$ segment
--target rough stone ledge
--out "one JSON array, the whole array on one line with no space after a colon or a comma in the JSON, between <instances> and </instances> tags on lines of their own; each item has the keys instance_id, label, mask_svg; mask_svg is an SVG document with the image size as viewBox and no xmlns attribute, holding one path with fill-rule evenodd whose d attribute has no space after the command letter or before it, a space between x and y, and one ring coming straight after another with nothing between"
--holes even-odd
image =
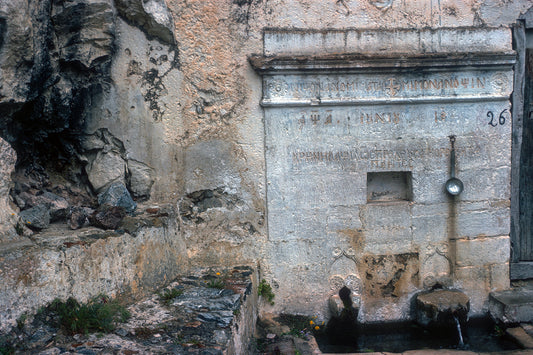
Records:
<instances>
[{"instance_id":1,"label":"rough stone ledge","mask_svg":"<svg viewBox=\"0 0 533 355\"><path fill-rule=\"evenodd\" d=\"M85 228L74 231L70 230L64 225L54 225L49 229L22 241L0 245L0 334L7 332L14 327L21 316L34 313L40 307L57 298L73 297L83 302L99 294L104 294L114 297L118 295L134 299L144 296L153 290L161 287L189 270L185 244L183 240L172 208L148 208L145 213L124 219L118 230L106 231L96 228Z\"/></svg>"},{"instance_id":2,"label":"rough stone ledge","mask_svg":"<svg viewBox=\"0 0 533 355\"><path fill-rule=\"evenodd\" d=\"M128 354L246 354L254 331L257 314L257 291L256 272L249 266L239 266L230 269L210 270L205 269L185 277L179 277L159 292L150 295L128 307L131 317L126 323L120 324L111 334L85 334L67 335L63 330L55 329L37 317L12 331L7 337L9 343L14 345L16 353L63 354L96 354L105 353ZM178 294L173 297L164 297L165 291L177 290Z\"/></svg>"}]
</instances>

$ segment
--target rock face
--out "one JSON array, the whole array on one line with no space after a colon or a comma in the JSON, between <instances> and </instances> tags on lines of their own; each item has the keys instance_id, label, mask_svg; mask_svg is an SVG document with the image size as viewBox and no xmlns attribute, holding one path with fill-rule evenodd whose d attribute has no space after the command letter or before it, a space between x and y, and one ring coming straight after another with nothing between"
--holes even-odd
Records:
<instances>
[{"instance_id":1,"label":"rock face","mask_svg":"<svg viewBox=\"0 0 533 355\"><path fill-rule=\"evenodd\" d=\"M172 45L175 44L174 31L174 24L173 19L166 5L164 0L116 0L115 3L117 9L124 18L135 25L140 26L149 36L158 38L164 43Z\"/></svg>"},{"instance_id":2,"label":"rock face","mask_svg":"<svg viewBox=\"0 0 533 355\"><path fill-rule=\"evenodd\" d=\"M114 15L111 2L78 0L70 2L46 0L44 1L30 1L18 6L10 2L4 2L0 10L0 21L5 23L5 28L3 45L0 49L1 57L0 65L3 82L0 98L0 111L7 119L2 121L0 132L20 151L20 162L36 159L31 155L42 155L57 159L60 153L67 156L71 155L65 141L69 137L63 133L82 128L84 123L87 107L93 94L102 90L104 83L108 80L114 40ZM26 28L21 32L20 27Z\"/></svg>"},{"instance_id":3,"label":"rock face","mask_svg":"<svg viewBox=\"0 0 533 355\"><path fill-rule=\"evenodd\" d=\"M119 180L125 182L126 163L120 153L106 151L85 155L86 147L91 145L92 131L87 135L80 134L92 119L92 107L112 90L111 65L115 54L117 14L140 27L150 36L175 47L172 17L163 1L144 1L78 0L72 1L47 0L26 2L22 5L10 1L2 2L0 8L0 113L4 119L0 123L0 135L6 138L19 153L19 166L35 162L47 168L62 170L66 165L76 171L70 176L78 183L83 181L82 175L86 173L93 188L96 192L109 183ZM138 164L132 163L132 182L136 197L149 198L152 178L147 176L147 172L140 172ZM87 171L79 170L85 164Z\"/></svg>"},{"instance_id":4,"label":"rock face","mask_svg":"<svg viewBox=\"0 0 533 355\"><path fill-rule=\"evenodd\" d=\"M16 211L13 210L10 204L9 192L12 183L11 176L15 167L16 157L16 153L6 141L0 138L0 243L16 239L18 237L14 227L17 220L16 215Z\"/></svg>"}]
</instances>

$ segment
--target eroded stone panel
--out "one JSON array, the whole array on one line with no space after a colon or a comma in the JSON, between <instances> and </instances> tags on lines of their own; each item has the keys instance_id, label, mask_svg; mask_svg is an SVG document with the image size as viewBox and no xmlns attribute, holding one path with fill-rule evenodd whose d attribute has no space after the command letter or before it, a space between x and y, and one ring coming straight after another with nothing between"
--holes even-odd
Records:
<instances>
[{"instance_id":1,"label":"eroded stone panel","mask_svg":"<svg viewBox=\"0 0 533 355\"><path fill-rule=\"evenodd\" d=\"M475 43L470 53L397 56L369 55L286 56L287 43L292 43L294 48L308 48L315 33L292 35L285 33L265 37L265 53L282 52L278 57L255 57L250 60L263 76L263 106L265 110L266 158L269 243L267 250L267 268L280 300L278 308L295 312L326 315L325 299L350 282L361 302L361 321L408 319L410 296L428 285L439 284L449 286L455 281L455 240L459 238L475 238L482 235L508 241L509 224L505 222L510 207L503 203L509 196L511 118L509 98L512 88L512 57L504 43L492 49L486 44ZM450 136L455 136L456 172L465 185L464 193L454 199L445 192L444 184L450 176ZM375 186L375 177L384 177L379 184L389 184L396 197L383 200L368 197L384 192ZM460 32L459 36L471 44L482 34L474 30ZM507 261L480 257L475 263L487 268ZM471 291L482 300L489 292L486 286ZM507 38L509 32L492 30L484 35ZM359 44L372 40L372 34L360 34ZM428 38L439 34L421 31L412 35ZM402 176L404 183L394 185L393 177ZM446 50L444 41L441 48L436 43L433 50ZM443 31L442 36L450 36L449 31Z\"/></svg>"}]
</instances>

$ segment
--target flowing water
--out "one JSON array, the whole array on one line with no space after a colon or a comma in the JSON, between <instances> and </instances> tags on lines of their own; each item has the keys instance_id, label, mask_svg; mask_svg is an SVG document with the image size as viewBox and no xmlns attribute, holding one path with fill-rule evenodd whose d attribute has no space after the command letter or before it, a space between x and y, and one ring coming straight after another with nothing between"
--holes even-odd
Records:
<instances>
[{"instance_id":1,"label":"flowing water","mask_svg":"<svg viewBox=\"0 0 533 355\"><path fill-rule=\"evenodd\" d=\"M454 315L453 317L455 321L458 335L459 340L458 345L459 348L463 348L464 346L464 342L462 334L461 325L459 319Z\"/></svg>"}]
</instances>

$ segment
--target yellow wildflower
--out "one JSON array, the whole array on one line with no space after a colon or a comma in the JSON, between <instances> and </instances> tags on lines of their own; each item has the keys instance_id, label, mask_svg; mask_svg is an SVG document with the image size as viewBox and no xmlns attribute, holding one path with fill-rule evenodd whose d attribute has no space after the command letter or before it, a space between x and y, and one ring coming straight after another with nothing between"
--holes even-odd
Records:
<instances>
[{"instance_id":1,"label":"yellow wildflower","mask_svg":"<svg viewBox=\"0 0 533 355\"><path fill-rule=\"evenodd\" d=\"M314 328L317 332L320 328L318 325L314 327Z\"/></svg>"},{"instance_id":2,"label":"yellow wildflower","mask_svg":"<svg viewBox=\"0 0 533 355\"><path fill-rule=\"evenodd\" d=\"M219 276L222 274L219 272L217 272L216 275Z\"/></svg>"},{"instance_id":3,"label":"yellow wildflower","mask_svg":"<svg viewBox=\"0 0 533 355\"><path fill-rule=\"evenodd\" d=\"M312 321L311 319L309 323L311 324L309 325L311 325L315 324L314 323L313 319Z\"/></svg>"}]
</instances>

